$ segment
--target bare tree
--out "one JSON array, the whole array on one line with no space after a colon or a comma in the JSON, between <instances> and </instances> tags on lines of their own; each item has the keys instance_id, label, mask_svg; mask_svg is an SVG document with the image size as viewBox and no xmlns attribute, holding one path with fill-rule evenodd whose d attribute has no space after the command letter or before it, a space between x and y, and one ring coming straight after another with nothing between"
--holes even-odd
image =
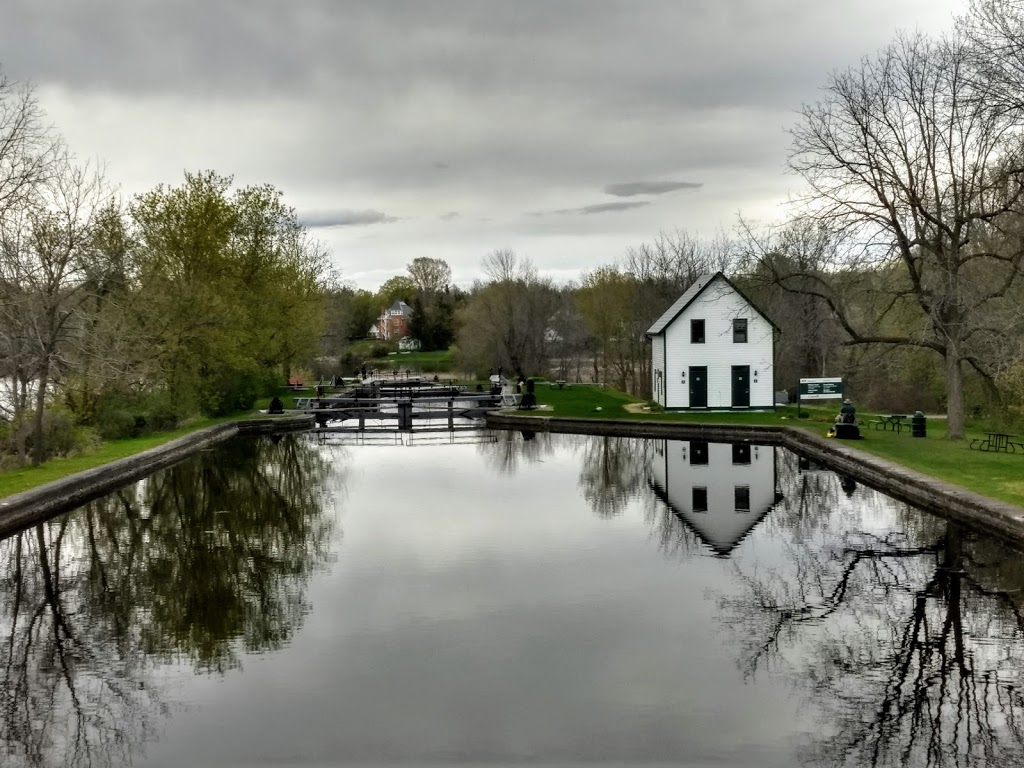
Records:
<instances>
[{"instance_id":1,"label":"bare tree","mask_svg":"<svg viewBox=\"0 0 1024 768\"><path fill-rule=\"evenodd\" d=\"M98 170L88 166L76 166L65 152L58 159L53 171L43 184L0 219L0 293L4 297L2 325L21 335L18 339L9 333L8 345L18 349L16 379L30 383L34 393L32 439L32 464L40 464L45 454L43 435L44 411L48 389L63 365L75 314L87 295L91 282L88 278L94 267L93 228L95 217L105 202L107 189Z\"/></svg>"},{"instance_id":2,"label":"bare tree","mask_svg":"<svg viewBox=\"0 0 1024 768\"><path fill-rule=\"evenodd\" d=\"M619 388L644 397L651 396L651 357L646 332L658 317L691 285L703 274L727 270L732 263L733 245L724 235L706 241L680 229L670 233L661 233L652 241L629 249L619 263L599 268L584 276L577 296L579 309L587 325L594 347L594 379L612 381Z\"/></svg>"},{"instance_id":3,"label":"bare tree","mask_svg":"<svg viewBox=\"0 0 1024 768\"><path fill-rule=\"evenodd\" d=\"M1021 276L1024 245L1016 226L1024 206L1024 175L1015 134L1024 122L1024 110L994 107L975 88L974 52L963 34L934 41L919 35L901 38L859 67L830 76L821 101L806 107L793 135L791 166L808 184L801 215L832 233L834 245L815 268L803 268L791 261L768 261L769 250L758 254L779 285L790 291L816 296L826 302L852 344L912 345L932 350L944 358L948 437L959 440L964 434L963 364L967 363L990 381L993 369L984 352L997 349L1012 328L991 319L1008 310L1007 298ZM850 296L874 294L870 312L864 312Z\"/></svg>"},{"instance_id":4,"label":"bare tree","mask_svg":"<svg viewBox=\"0 0 1024 768\"><path fill-rule=\"evenodd\" d=\"M30 85L11 80L0 71L0 218L12 208L26 201L37 187L49 174L60 149L60 140L44 122L44 114Z\"/></svg>"},{"instance_id":5,"label":"bare tree","mask_svg":"<svg viewBox=\"0 0 1024 768\"><path fill-rule=\"evenodd\" d=\"M1021 88L1024 83L1024 2L1020 0L972 0L967 15L960 20L960 28L973 43L977 76L976 86L988 101L1005 110L1014 111L1024 106L1024 93Z\"/></svg>"},{"instance_id":6,"label":"bare tree","mask_svg":"<svg viewBox=\"0 0 1024 768\"><path fill-rule=\"evenodd\" d=\"M441 292L451 283L452 271L445 260L426 257L417 257L407 265L407 270L417 290L421 295L432 296Z\"/></svg>"},{"instance_id":7,"label":"bare tree","mask_svg":"<svg viewBox=\"0 0 1024 768\"><path fill-rule=\"evenodd\" d=\"M502 367L511 372L529 375L544 371L548 358L546 332L558 307L558 295L550 281L540 277L530 260L519 256L510 250L497 250L483 259L483 269L490 279L489 283L477 285L465 311L459 347L466 361L477 368Z\"/></svg>"}]
</instances>

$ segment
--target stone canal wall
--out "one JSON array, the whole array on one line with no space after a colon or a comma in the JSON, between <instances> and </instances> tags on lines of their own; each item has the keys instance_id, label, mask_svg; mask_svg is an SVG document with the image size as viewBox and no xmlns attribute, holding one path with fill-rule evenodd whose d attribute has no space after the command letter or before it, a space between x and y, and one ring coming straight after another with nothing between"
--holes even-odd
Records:
<instances>
[{"instance_id":1,"label":"stone canal wall","mask_svg":"<svg viewBox=\"0 0 1024 768\"><path fill-rule=\"evenodd\" d=\"M487 414L487 426L499 429L665 439L700 440L732 442L743 440L780 446L821 463L836 471L899 500L945 517L963 522L1017 543L1024 543L1024 508L978 494L853 448L847 443L823 437L798 427L681 423L557 418L553 417L521 416L505 413Z\"/></svg>"},{"instance_id":2,"label":"stone canal wall","mask_svg":"<svg viewBox=\"0 0 1024 768\"><path fill-rule=\"evenodd\" d=\"M0 499L0 536L5 536L40 521L72 509L178 461L198 451L241 434L265 434L308 429L315 425L312 415L266 419L255 419L225 423L199 430L143 452L45 484L27 491Z\"/></svg>"}]
</instances>

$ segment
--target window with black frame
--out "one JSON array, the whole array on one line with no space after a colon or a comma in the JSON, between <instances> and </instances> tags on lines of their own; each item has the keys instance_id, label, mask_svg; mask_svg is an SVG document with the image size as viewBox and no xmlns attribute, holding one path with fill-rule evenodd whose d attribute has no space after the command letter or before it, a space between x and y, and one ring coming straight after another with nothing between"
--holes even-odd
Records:
<instances>
[{"instance_id":1,"label":"window with black frame","mask_svg":"<svg viewBox=\"0 0 1024 768\"><path fill-rule=\"evenodd\" d=\"M749 486L734 486L735 511L740 512L750 511L750 491Z\"/></svg>"},{"instance_id":2,"label":"window with black frame","mask_svg":"<svg viewBox=\"0 0 1024 768\"><path fill-rule=\"evenodd\" d=\"M693 512L708 512L708 502L707 487L693 487L692 492Z\"/></svg>"},{"instance_id":3,"label":"window with black frame","mask_svg":"<svg viewBox=\"0 0 1024 768\"><path fill-rule=\"evenodd\" d=\"M733 343L747 343L747 331L748 327L746 318L737 318L733 320Z\"/></svg>"},{"instance_id":4,"label":"window with black frame","mask_svg":"<svg viewBox=\"0 0 1024 768\"><path fill-rule=\"evenodd\" d=\"M709 462L709 445L707 441L690 441L689 447L690 449L690 465L707 465Z\"/></svg>"},{"instance_id":5,"label":"window with black frame","mask_svg":"<svg viewBox=\"0 0 1024 768\"><path fill-rule=\"evenodd\" d=\"M697 344L701 344L705 343L705 319L691 319L691 343Z\"/></svg>"},{"instance_id":6,"label":"window with black frame","mask_svg":"<svg viewBox=\"0 0 1024 768\"><path fill-rule=\"evenodd\" d=\"M734 443L732 446L732 461L733 465L749 465L751 462L751 450L749 444L741 443Z\"/></svg>"}]
</instances>

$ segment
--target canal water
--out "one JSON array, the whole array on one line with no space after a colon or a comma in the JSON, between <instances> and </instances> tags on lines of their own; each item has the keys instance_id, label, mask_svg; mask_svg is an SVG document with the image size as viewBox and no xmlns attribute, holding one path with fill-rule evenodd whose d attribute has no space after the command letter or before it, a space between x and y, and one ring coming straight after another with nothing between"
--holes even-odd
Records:
<instances>
[{"instance_id":1,"label":"canal water","mask_svg":"<svg viewBox=\"0 0 1024 768\"><path fill-rule=\"evenodd\" d=\"M0 766L540 765L609 764L712 766L1016 766L1024 764L1024 563L1019 552L953 523L920 512L769 446L484 432L372 436L360 441L302 435L240 439L205 452L96 502L0 542Z\"/></svg>"}]
</instances>

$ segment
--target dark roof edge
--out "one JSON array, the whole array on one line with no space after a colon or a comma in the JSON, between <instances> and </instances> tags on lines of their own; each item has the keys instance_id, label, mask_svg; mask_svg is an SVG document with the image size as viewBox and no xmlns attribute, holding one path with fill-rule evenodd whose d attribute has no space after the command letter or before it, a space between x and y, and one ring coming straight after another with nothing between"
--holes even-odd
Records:
<instances>
[{"instance_id":1,"label":"dark roof edge","mask_svg":"<svg viewBox=\"0 0 1024 768\"><path fill-rule=\"evenodd\" d=\"M652 337L663 334L667 328L719 277L723 280L766 321L777 331L781 333L781 329L741 290L721 271L716 271L703 287L694 294L686 304L684 304L659 332L653 334L649 332L644 334L648 337Z\"/></svg>"}]
</instances>

